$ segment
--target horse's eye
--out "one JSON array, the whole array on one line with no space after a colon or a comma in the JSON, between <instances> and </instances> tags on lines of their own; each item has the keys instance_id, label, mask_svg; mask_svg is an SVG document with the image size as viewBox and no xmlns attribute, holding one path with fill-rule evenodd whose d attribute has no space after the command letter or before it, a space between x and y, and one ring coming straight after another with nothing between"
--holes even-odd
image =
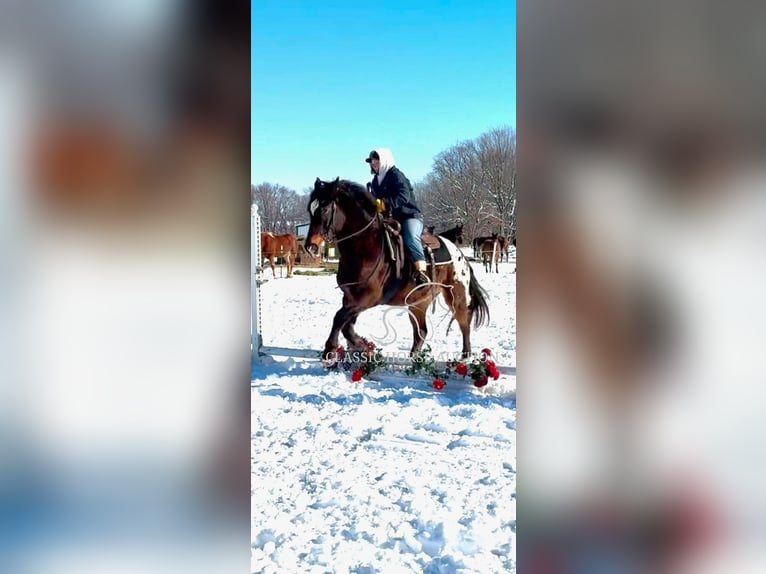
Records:
<instances>
[{"instance_id":1,"label":"horse's eye","mask_svg":"<svg viewBox=\"0 0 766 574\"><path fill-rule=\"evenodd\" d=\"M309 210L311 216L313 216L315 212L319 206L319 201L316 199L310 203Z\"/></svg>"}]
</instances>

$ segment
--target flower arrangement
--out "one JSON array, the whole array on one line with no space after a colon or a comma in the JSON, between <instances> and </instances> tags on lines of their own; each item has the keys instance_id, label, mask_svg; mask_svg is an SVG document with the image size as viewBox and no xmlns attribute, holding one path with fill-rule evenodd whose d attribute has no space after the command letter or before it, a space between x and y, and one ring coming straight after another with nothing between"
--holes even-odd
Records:
<instances>
[{"instance_id":1,"label":"flower arrangement","mask_svg":"<svg viewBox=\"0 0 766 574\"><path fill-rule=\"evenodd\" d=\"M431 347L426 344L417 352L412 355L410 366L405 369L405 373L409 375L413 375L421 373L426 374L432 377L432 387L437 390L442 390L446 384L446 380L449 376L449 368L443 371L436 369L436 362L432 354Z\"/></svg>"},{"instance_id":2,"label":"flower arrangement","mask_svg":"<svg viewBox=\"0 0 766 574\"><path fill-rule=\"evenodd\" d=\"M463 377L470 376L474 386L481 388L487 385L490 379L497 380L500 375L499 371L493 359L491 350L487 348L482 349L479 355L472 358L470 362L460 361L448 361L443 369L439 369L430 346L426 344L417 352L412 355L410 363L403 371L408 375L426 375L432 377L431 386L437 390L442 390L446 385L448 379L455 375ZM374 342L365 342L364 348L345 349L339 346L336 350L336 360L328 366L332 368L341 368L346 371L350 371L351 381L357 382L373 373L378 368L386 362L381 349L376 346Z\"/></svg>"},{"instance_id":3,"label":"flower arrangement","mask_svg":"<svg viewBox=\"0 0 766 574\"><path fill-rule=\"evenodd\" d=\"M487 385L490 377L494 380L499 379L500 374L494 361L491 359L492 353L490 349L484 347L478 357L474 357L469 364L453 361L448 364L448 369L464 377L469 374L474 384L478 389Z\"/></svg>"},{"instance_id":4,"label":"flower arrangement","mask_svg":"<svg viewBox=\"0 0 766 574\"><path fill-rule=\"evenodd\" d=\"M363 349L353 348L345 349L341 346L337 347L335 361L328 366L331 368L342 368L346 371L351 371L351 379L354 383L360 381L363 377L367 377L385 362L381 349L376 346L374 342L366 341Z\"/></svg>"}]
</instances>

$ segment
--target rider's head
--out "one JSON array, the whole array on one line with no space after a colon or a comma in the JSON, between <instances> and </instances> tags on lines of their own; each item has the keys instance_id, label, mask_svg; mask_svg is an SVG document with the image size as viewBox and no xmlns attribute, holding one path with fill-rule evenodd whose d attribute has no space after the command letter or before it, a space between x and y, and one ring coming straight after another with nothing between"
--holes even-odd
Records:
<instances>
[{"instance_id":1,"label":"rider's head","mask_svg":"<svg viewBox=\"0 0 766 574\"><path fill-rule=\"evenodd\" d=\"M369 154L365 161L370 164L371 173L376 174L379 172L380 164L380 158L378 153L376 150L372 150Z\"/></svg>"}]
</instances>

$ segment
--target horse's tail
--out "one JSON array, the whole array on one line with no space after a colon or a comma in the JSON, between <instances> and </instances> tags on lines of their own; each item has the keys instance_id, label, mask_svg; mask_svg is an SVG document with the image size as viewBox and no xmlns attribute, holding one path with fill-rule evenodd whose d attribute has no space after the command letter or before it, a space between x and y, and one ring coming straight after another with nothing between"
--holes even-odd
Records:
<instances>
[{"instance_id":1,"label":"horse's tail","mask_svg":"<svg viewBox=\"0 0 766 574\"><path fill-rule=\"evenodd\" d=\"M490 317L489 309L487 301L488 295L484 288L480 286L474 275L473 269L469 266L470 273L469 292L471 299L469 306L473 320L474 329L489 323Z\"/></svg>"}]
</instances>

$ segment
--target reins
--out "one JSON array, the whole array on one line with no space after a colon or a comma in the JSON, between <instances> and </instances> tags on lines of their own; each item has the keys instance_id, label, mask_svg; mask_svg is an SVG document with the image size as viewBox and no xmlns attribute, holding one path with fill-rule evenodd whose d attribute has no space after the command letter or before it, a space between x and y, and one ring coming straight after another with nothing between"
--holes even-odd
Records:
<instances>
[{"instance_id":1,"label":"reins","mask_svg":"<svg viewBox=\"0 0 766 574\"><path fill-rule=\"evenodd\" d=\"M364 280L339 284L338 288L360 284L366 284L378 269L385 255L385 232L381 227L381 248L375 265L371 271ZM380 214L375 213L366 225L353 233L335 241L336 246L340 242L360 234L369 228L376 219L379 223L381 220ZM333 219L334 217L334 210L333 212Z\"/></svg>"},{"instance_id":2,"label":"reins","mask_svg":"<svg viewBox=\"0 0 766 574\"><path fill-rule=\"evenodd\" d=\"M336 245L342 241L358 235L363 232L377 219L379 219L379 214L376 213L364 227L349 235L340 239L336 239L335 243ZM333 220L334 218L335 208L335 204L333 204Z\"/></svg>"}]
</instances>

